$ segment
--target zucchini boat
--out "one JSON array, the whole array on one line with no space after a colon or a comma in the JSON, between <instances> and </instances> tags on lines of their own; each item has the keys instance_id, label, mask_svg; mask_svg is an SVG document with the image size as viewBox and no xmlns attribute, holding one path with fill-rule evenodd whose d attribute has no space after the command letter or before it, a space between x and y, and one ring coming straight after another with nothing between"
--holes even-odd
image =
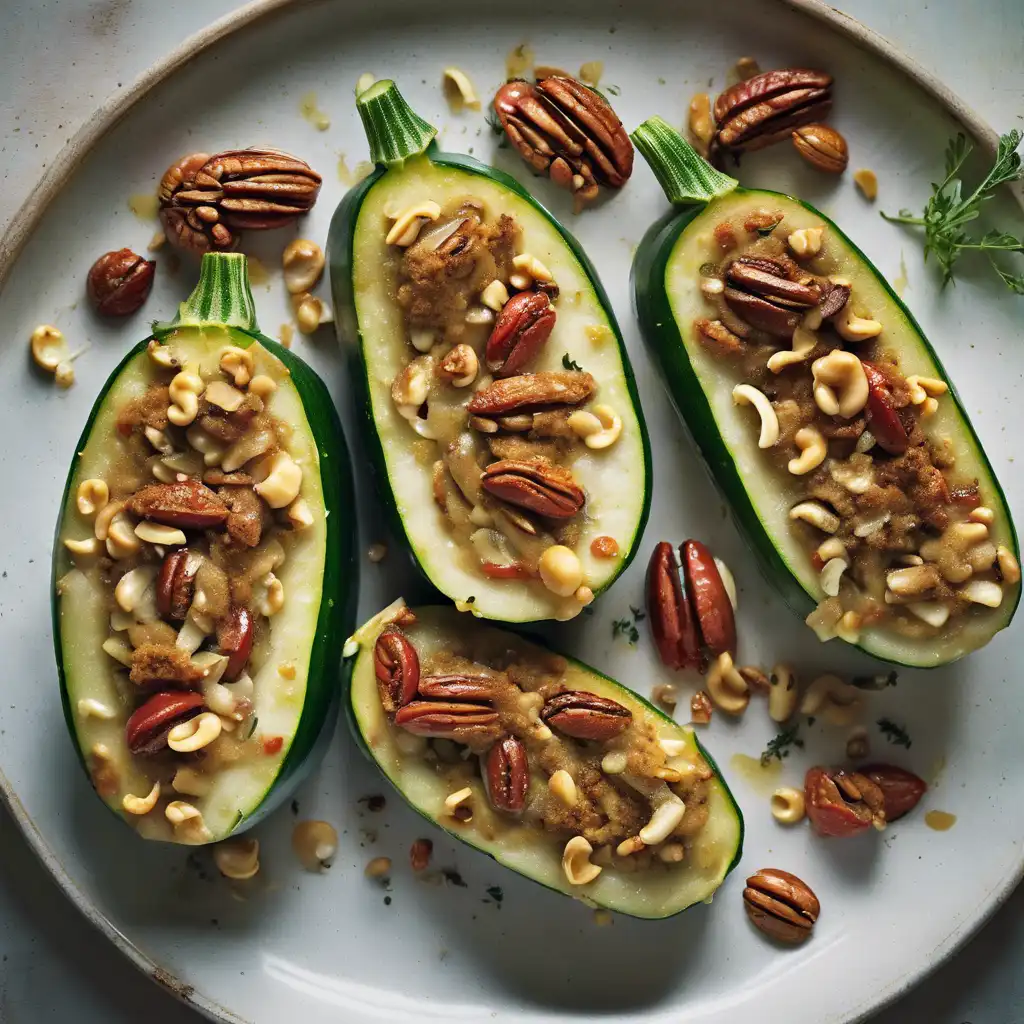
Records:
<instances>
[{"instance_id":1,"label":"zucchini boat","mask_svg":"<svg viewBox=\"0 0 1024 1024\"><path fill-rule=\"evenodd\" d=\"M650 229L638 249L633 268L634 299L642 331L678 409L771 581L823 640L838 636L880 658L909 666L930 667L948 663L982 646L1009 623L1021 597L1017 538L1004 495L953 386L916 321L868 259L826 216L799 200L773 192L737 188L737 182L710 167L659 117L645 122L632 137L677 208Z\"/></svg>"},{"instance_id":2,"label":"zucchini boat","mask_svg":"<svg viewBox=\"0 0 1024 1024\"><path fill-rule=\"evenodd\" d=\"M618 576L633 557L648 514L651 484L649 443L630 364L612 310L592 267L571 235L511 177L466 156L440 153L433 141L436 131L409 108L392 81L379 81L356 98L377 169L345 197L334 216L328 241L331 278L340 334L354 356L353 376L366 417L366 432L379 491L396 537L404 540L419 568L439 591L476 616L512 622L571 618Z\"/></svg>"},{"instance_id":3,"label":"zucchini boat","mask_svg":"<svg viewBox=\"0 0 1024 1024\"><path fill-rule=\"evenodd\" d=\"M640 918L665 918L710 899L741 855L743 816L722 777L689 726L680 725L623 686L581 663L561 656L515 635L480 623L467 624L454 608L426 607L411 611L400 599L362 627L346 645L349 687L347 706L359 743L413 808L442 829L526 877L591 904Z\"/></svg>"},{"instance_id":4,"label":"zucchini boat","mask_svg":"<svg viewBox=\"0 0 1024 1024\"><path fill-rule=\"evenodd\" d=\"M258 332L244 255L204 254L199 284L172 324L154 326L154 336L134 347L110 376L91 411L68 476L55 543L53 625L60 688L67 726L99 797L147 839L193 844L214 842L247 829L289 795L329 741L339 702L339 647L353 623L356 590L350 465L338 418L324 384L303 362Z\"/></svg>"}]
</instances>

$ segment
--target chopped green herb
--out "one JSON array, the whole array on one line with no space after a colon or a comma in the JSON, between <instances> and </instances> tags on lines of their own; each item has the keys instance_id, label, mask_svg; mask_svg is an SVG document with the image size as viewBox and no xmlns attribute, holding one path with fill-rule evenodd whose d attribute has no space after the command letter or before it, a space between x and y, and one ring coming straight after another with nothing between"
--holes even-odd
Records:
<instances>
[{"instance_id":1,"label":"chopped green herb","mask_svg":"<svg viewBox=\"0 0 1024 1024\"><path fill-rule=\"evenodd\" d=\"M465 881L457 870L449 868L443 868L440 872L447 883L455 886L464 888L468 887Z\"/></svg>"},{"instance_id":2,"label":"chopped green herb","mask_svg":"<svg viewBox=\"0 0 1024 1024\"><path fill-rule=\"evenodd\" d=\"M799 736L799 725L794 725L788 729L781 731L769 741L767 746L760 756L760 762L762 766L767 767L773 758L781 760L789 756L791 746L801 749L805 746L803 741Z\"/></svg>"},{"instance_id":3,"label":"chopped green herb","mask_svg":"<svg viewBox=\"0 0 1024 1024\"><path fill-rule=\"evenodd\" d=\"M476 599L475 595L468 596L465 602L467 604L471 604L475 603Z\"/></svg>"},{"instance_id":4,"label":"chopped green herb","mask_svg":"<svg viewBox=\"0 0 1024 1024\"><path fill-rule=\"evenodd\" d=\"M500 906L504 898L503 889L499 886L489 886L486 891L493 901Z\"/></svg>"},{"instance_id":5,"label":"chopped green herb","mask_svg":"<svg viewBox=\"0 0 1024 1024\"><path fill-rule=\"evenodd\" d=\"M646 617L646 613L642 610L630 605L630 610L633 616L635 622L643 621Z\"/></svg>"},{"instance_id":6,"label":"chopped green herb","mask_svg":"<svg viewBox=\"0 0 1024 1024\"><path fill-rule=\"evenodd\" d=\"M254 715L248 732L244 738L246 740L250 739L254 734L257 726L258 720L258 716Z\"/></svg>"},{"instance_id":7,"label":"chopped green herb","mask_svg":"<svg viewBox=\"0 0 1024 1024\"><path fill-rule=\"evenodd\" d=\"M619 86L612 84L604 85L604 89L613 96L619 96L621 93L621 89Z\"/></svg>"},{"instance_id":8,"label":"chopped green herb","mask_svg":"<svg viewBox=\"0 0 1024 1024\"><path fill-rule=\"evenodd\" d=\"M298 816L300 808L299 801L296 799L291 801L291 810L293 815Z\"/></svg>"},{"instance_id":9,"label":"chopped green herb","mask_svg":"<svg viewBox=\"0 0 1024 1024\"><path fill-rule=\"evenodd\" d=\"M920 217L915 217L911 210L901 209L897 215L881 214L883 218L891 222L923 227L925 235L924 257L934 256L941 269L943 287L954 279L953 268L963 251L974 250L990 253L1024 253L1024 240L1006 232L992 230L979 237L967 233L965 226L979 217L982 205L992 197L999 185L1024 179L1021 157L1017 151L1022 139L1022 132L1015 128L1000 138L994 164L977 188L965 197L960 171L974 148L963 133L950 141L945 154L945 176L941 182L932 184L933 193ZM999 276L1012 291L1024 295L1024 276L1013 275L995 267Z\"/></svg>"},{"instance_id":10,"label":"chopped green herb","mask_svg":"<svg viewBox=\"0 0 1024 1024\"><path fill-rule=\"evenodd\" d=\"M878 727L882 733L890 743L910 749L912 741L905 728L887 718L879 718L877 722Z\"/></svg>"},{"instance_id":11,"label":"chopped green herb","mask_svg":"<svg viewBox=\"0 0 1024 1024\"><path fill-rule=\"evenodd\" d=\"M563 368L568 371L582 371L582 366L578 363L570 358L569 353L567 352L563 354L562 363Z\"/></svg>"},{"instance_id":12,"label":"chopped green herb","mask_svg":"<svg viewBox=\"0 0 1024 1024\"><path fill-rule=\"evenodd\" d=\"M612 626L612 631L613 639L624 636L631 645L635 645L639 639L639 632L634 623L628 618L613 621Z\"/></svg>"}]
</instances>

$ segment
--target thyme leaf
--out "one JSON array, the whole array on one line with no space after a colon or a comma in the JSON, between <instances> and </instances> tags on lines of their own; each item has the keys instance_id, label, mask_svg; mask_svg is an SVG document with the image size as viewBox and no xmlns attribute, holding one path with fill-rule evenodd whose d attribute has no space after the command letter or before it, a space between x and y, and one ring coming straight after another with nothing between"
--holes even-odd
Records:
<instances>
[{"instance_id":1,"label":"thyme leaf","mask_svg":"<svg viewBox=\"0 0 1024 1024\"><path fill-rule=\"evenodd\" d=\"M890 743L910 749L912 741L905 728L887 718L881 718L877 720L878 728Z\"/></svg>"},{"instance_id":2,"label":"thyme leaf","mask_svg":"<svg viewBox=\"0 0 1024 1024\"><path fill-rule=\"evenodd\" d=\"M568 352L563 354L562 363L563 368L568 371L582 371L582 366L571 358Z\"/></svg>"},{"instance_id":3,"label":"thyme leaf","mask_svg":"<svg viewBox=\"0 0 1024 1024\"><path fill-rule=\"evenodd\" d=\"M763 767L767 767L773 758L780 761L789 756L790 749L794 747L800 749L804 748L804 742L799 736L799 725L795 724L789 728L781 731L769 741L765 749L760 756L760 762Z\"/></svg>"}]
</instances>

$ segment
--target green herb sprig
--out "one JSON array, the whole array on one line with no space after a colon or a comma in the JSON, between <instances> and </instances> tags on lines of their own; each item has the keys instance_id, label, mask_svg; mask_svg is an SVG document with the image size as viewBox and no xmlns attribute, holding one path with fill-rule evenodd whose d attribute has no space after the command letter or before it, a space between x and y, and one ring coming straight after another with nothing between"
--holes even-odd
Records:
<instances>
[{"instance_id":1,"label":"green herb sprig","mask_svg":"<svg viewBox=\"0 0 1024 1024\"><path fill-rule=\"evenodd\" d=\"M562 357L562 365L565 370L570 371L582 371L582 366L577 362L571 358L568 352L565 352Z\"/></svg>"},{"instance_id":2,"label":"green herb sprig","mask_svg":"<svg viewBox=\"0 0 1024 1024\"><path fill-rule=\"evenodd\" d=\"M769 741L766 748L760 756L760 762L763 767L767 767L773 759L783 760L789 756L790 748L794 747L800 749L804 748L804 742L799 736L799 725L797 724L781 731Z\"/></svg>"},{"instance_id":3,"label":"green herb sprig","mask_svg":"<svg viewBox=\"0 0 1024 1024\"><path fill-rule=\"evenodd\" d=\"M933 193L920 217L903 208L897 215L881 214L885 220L924 228L925 236L924 256L926 261L933 255L941 270L943 287L953 280L955 264L963 252L975 250L991 255L995 253L1024 253L1024 240L1006 232L992 230L979 237L969 234L965 227L979 217L982 205L991 198L999 185L1024 179L1021 156L1017 151L1022 139L1022 131L1015 129L1000 137L995 163L977 188L965 196L960 170L975 147L962 133L950 141L945 154L945 178L939 183L932 183ZM992 265L1003 282L1015 293L1024 295L1024 274L1015 275L1003 270L992 261Z\"/></svg>"},{"instance_id":4,"label":"green herb sprig","mask_svg":"<svg viewBox=\"0 0 1024 1024\"><path fill-rule=\"evenodd\" d=\"M877 724L879 729L889 742L895 745L904 747L908 749L912 746L912 741L906 729L898 724L887 718L879 718Z\"/></svg>"},{"instance_id":5,"label":"green herb sprig","mask_svg":"<svg viewBox=\"0 0 1024 1024\"><path fill-rule=\"evenodd\" d=\"M646 613L641 609L630 605L630 611L632 618L623 618L612 622L612 633L613 639L624 636L631 646L637 643L640 635L636 624L646 619Z\"/></svg>"}]
</instances>

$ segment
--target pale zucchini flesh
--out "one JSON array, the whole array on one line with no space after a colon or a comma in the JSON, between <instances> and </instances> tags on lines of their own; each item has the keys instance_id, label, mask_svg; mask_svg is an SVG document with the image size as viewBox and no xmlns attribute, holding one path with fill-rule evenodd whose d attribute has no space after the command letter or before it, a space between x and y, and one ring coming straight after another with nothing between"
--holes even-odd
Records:
<instances>
[{"instance_id":1,"label":"pale zucchini flesh","mask_svg":"<svg viewBox=\"0 0 1024 1024\"><path fill-rule=\"evenodd\" d=\"M539 830L517 828L515 824L486 837L469 824L462 826L445 814L444 802L449 790L434 768L417 754L404 753L402 743L408 736L389 722L380 702L373 662L374 642L389 618L384 612L357 631L351 645L349 707L358 735L373 760L413 808L446 831L515 871L554 890L598 906L640 918L665 918L710 899L739 858L744 826L740 812L713 762L697 743L692 728L672 721L626 688L571 658L564 681L568 688L585 690L613 699L656 724L659 737L686 741L684 760L704 759L717 773L710 783L708 822L695 838L683 864L655 865L649 870L630 874L605 869L595 881L582 887L569 884L560 863L566 839ZM510 649L522 655L549 658L551 653L511 633L478 623L470 624L452 608L416 607L416 625L402 627L421 655L450 648L454 637L471 628L498 653ZM474 796L484 799L480 790Z\"/></svg>"},{"instance_id":2,"label":"pale zucchini flesh","mask_svg":"<svg viewBox=\"0 0 1024 1024\"><path fill-rule=\"evenodd\" d=\"M672 247L664 267L664 288L689 361L735 470L726 489L734 505L743 501L753 509L763 535L753 539L755 546L772 544L790 572L809 597L808 608L825 598L811 557L813 551L794 529L787 512L803 495L800 480L774 468L757 447L757 418L753 410L734 405L731 388L740 380L730 362L717 358L695 335L694 320L713 315L699 288L701 264L720 261L721 252L712 229L723 220L742 221L747 214L759 209L783 210L785 232L825 225L823 256L831 261L829 273L840 275L851 284L855 314L883 323L882 344L898 356L901 373L949 380L919 328L871 264L835 226L816 211L795 200L776 193L739 190L713 202L686 224ZM1002 605L997 609L975 607L956 620L956 627L933 638L911 639L880 627L863 629L858 646L881 658L913 666L928 667L952 661L984 645L996 632L1008 625L1020 598L1020 585L1006 585ZM990 531L991 539L1017 553L1017 539L1003 494L951 383L950 393L939 400L937 413L922 424L930 438L948 440L954 453L957 478L977 479L983 503L996 512ZM701 436L697 437L708 460L713 461ZM739 518L749 526L752 518L741 514Z\"/></svg>"},{"instance_id":3,"label":"pale zucchini flesh","mask_svg":"<svg viewBox=\"0 0 1024 1024\"><path fill-rule=\"evenodd\" d=\"M534 255L551 270L560 289L555 330L532 370L562 370L565 355L594 376L599 386L593 402L611 406L623 420L623 430L616 444L599 452L585 449L571 468L588 495L587 515L576 550L583 564L584 580L596 595L616 577L631 554L645 515L648 465L643 434L614 327L581 263L553 223L531 203L484 174L421 156L383 174L369 189L358 213L352 247L352 284L374 428L378 434L393 500L415 557L433 584L452 601L465 602L474 615L512 622L570 618L581 610L575 598L558 598L538 580L488 580L479 570L460 565L452 538L432 494L432 443L420 439L397 411L390 394L391 382L414 354L407 340L402 310L392 298L393 284L381 270L394 255L384 243L390 221L386 213L430 198L441 205L470 196L483 202L488 216L511 215L522 229L520 251ZM612 558L595 558L590 551L591 540L604 534L618 541L618 554Z\"/></svg>"},{"instance_id":4,"label":"pale zucchini flesh","mask_svg":"<svg viewBox=\"0 0 1024 1024\"><path fill-rule=\"evenodd\" d=\"M198 807L213 841L227 836L243 822L247 828L284 766L303 714L311 653L321 608L327 535L319 453L300 396L282 363L245 334L218 328L177 330L166 342L179 361L212 369L225 345L250 344L260 372L270 375L279 383L267 407L275 417L292 426L286 450L303 468L302 494L314 512L314 523L294 537L286 562L275 571L285 588L285 605L269 622L269 633L259 671L254 673L254 709L260 734L283 737L282 749L219 771L207 796L182 798ZM55 570L58 592L59 643L67 714L87 767L92 749L99 743L111 752L118 780L118 789L103 798L119 814L124 795L145 796L151 787L124 740L125 723L132 710L122 696L117 677L125 671L101 646L110 634L110 594L92 570L75 569L62 543L66 538L83 539L92 535L92 522L79 514L74 501L79 482L92 477L106 478L118 452L116 425L118 412L127 401L144 393L153 379L149 357L143 347L125 362L93 419L86 444L77 455L58 534ZM147 838L179 842L189 840L175 832L161 814L142 818L124 815ZM89 714L79 702L90 699L116 712L106 721ZM288 661L295 667L294 679L284 679L277 668Z\"/></svg>"}]
</instances>

